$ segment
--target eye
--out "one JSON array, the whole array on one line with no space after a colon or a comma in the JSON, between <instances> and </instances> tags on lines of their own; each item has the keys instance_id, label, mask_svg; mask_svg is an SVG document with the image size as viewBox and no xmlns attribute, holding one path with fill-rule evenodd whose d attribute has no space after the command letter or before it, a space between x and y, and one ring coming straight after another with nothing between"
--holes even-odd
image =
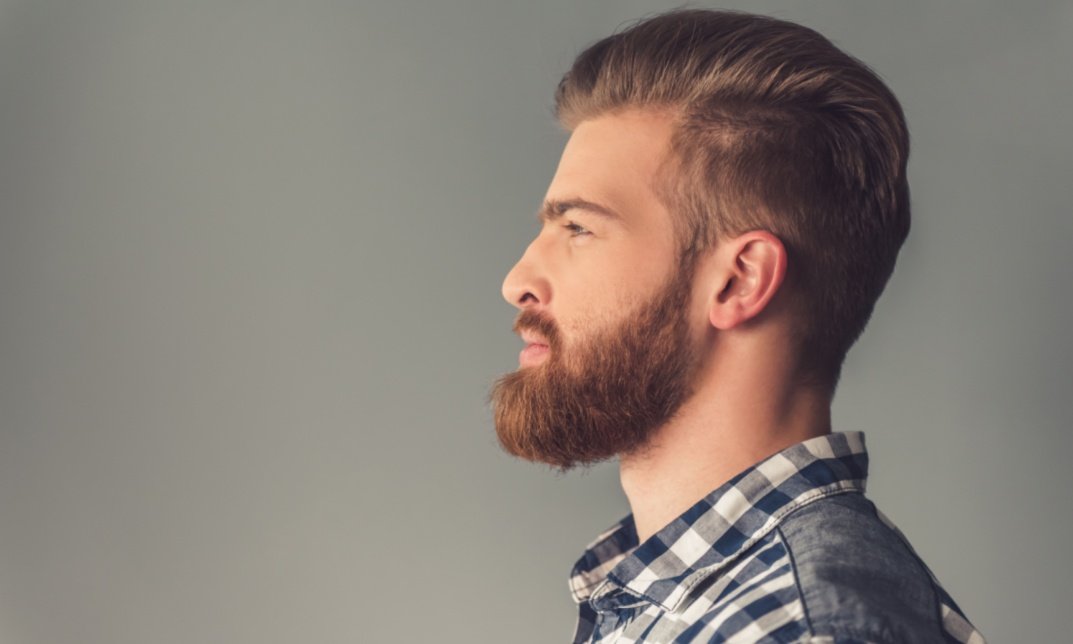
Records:
<instances>
[{"instance_id":1,"label":"eye","mask_svg":"<svg viewBox=\"0 0 1073 644\"><path fill-rule=\"evenodd\" d=\"M592 233L583 227L571 221L562 224L563 229L570 231L571 237L575 237L591 235Z\"/></svg>"}]
</instances>

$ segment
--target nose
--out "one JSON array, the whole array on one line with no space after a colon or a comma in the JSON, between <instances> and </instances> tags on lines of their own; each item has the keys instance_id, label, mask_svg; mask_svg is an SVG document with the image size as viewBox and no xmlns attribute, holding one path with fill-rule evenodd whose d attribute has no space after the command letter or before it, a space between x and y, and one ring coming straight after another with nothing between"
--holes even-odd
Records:
<instances>
[{"instance_id":1,"label":"nose","mask_svg":"<svg viewBox=\"0 0 1073 644\"><path fill-rule=\"evenodd\" d=\"M550 302L551 294L550 283L540 268L540 264L537 260L535 248L538 240L534 240L529 246L521 258L507 274L502 285L502 295L507 302L520 309L531 307L546 307Z\"/></svg>"}]
</instances>

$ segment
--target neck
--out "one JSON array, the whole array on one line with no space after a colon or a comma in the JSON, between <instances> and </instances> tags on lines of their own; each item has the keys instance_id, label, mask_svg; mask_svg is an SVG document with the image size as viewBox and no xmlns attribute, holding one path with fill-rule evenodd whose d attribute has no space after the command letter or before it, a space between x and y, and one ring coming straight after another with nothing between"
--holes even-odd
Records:
<instances>
[{"instance_id":1,"label":"neck","mask_svg":"<svg viewBox=\"0 0 1073 644\"><path fill-rule=\"evenodd\" d=\"M659 429L644 450L620 457L621 484L629 501L640 542L646 540L706 495L744 470L771 455L803 440L830 433L830 398L826 391L792 385L785 376L784 366L745 361L735 365L733 370L713 368L701 373L696 391L671 421Z\"/></svg>"}]
</instances>

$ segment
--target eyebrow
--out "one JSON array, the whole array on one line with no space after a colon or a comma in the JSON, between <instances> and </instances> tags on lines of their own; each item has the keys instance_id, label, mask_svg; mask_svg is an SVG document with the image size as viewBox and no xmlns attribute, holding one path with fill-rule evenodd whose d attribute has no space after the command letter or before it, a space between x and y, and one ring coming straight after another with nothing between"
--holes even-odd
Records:
<instances>
[{"instance_id":1,"label":"eyebrow","mask_svg":"<svg viewBox=\"0 0 1073 644\"><path fill-rule=\"evenodd\" d=\"M563 200L550 199L545 201L536 216L539 222L553 221L561 217L570 210L583 210L607 218L621 221L622 217L613 210L601 204L580 198L572 198Z\"/></svg>"}]
</instances>

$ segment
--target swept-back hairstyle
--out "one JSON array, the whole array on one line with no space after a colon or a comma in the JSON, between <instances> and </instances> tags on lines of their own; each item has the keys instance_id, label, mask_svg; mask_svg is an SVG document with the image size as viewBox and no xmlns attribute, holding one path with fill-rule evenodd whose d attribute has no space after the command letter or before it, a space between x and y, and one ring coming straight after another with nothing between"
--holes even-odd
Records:
<instances>
[{"instance_id":1,"label":"swept-back hairstyle","mask_svg":"<svg viewBox=\"0 0 1073 644\"><path fill-rule=\"evenodd\" d=\"M903 112L895 96L871 69L807 27L769 17L728 11L680 10L652 17L583 50L559 84L555 99L557 117L569 131L584 120L630 107L665 109L675 120L671 155L653 186L673 215L684 269L691 269L698 255L723 239L761 228L777 236L787 249L788 268L785 286L797 313L794 331L800 348L800 378L836 388L846 353L861 334L893 270L896 257L910 227L909 190L906 175L909 141Z\"/></svg>"}]
</instances>

